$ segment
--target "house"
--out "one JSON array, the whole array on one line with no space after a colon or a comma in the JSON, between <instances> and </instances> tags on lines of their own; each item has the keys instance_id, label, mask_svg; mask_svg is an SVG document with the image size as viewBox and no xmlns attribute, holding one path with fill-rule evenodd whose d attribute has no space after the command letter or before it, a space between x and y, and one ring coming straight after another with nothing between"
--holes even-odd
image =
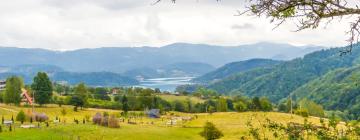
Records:
<instances>
[{"instance_id":1,"label":"house","mask_svg":"<svg viewBox=\"0 0 360 140\"><path fill-rule=\"evenodd\" d=\"M22 92L21 97L22 97L21 101L24 103L31 105L32 105L33 101L33 98L29 96L28 92L26 91L28 90L23 89Z\"/></svg>"},{"instance_id":2,"label":"house","mask_svg":"<svg viewBox=\"0 0 360 140\"><path fill-rule=\"evenodd\" d=\"M160 109L152 109L147 112L148 116L148 117L153 118L160 118Z\"/></svg>"},{"instance_id":3,"label":"house","mask_svg":"<svg viewBox=\"0 0 360 140\"><path fill-rule=\"evenodd\" d=\"M6 82L6 80L0 80L0 91L5 90Z\"/></svg>"}]
</instances>

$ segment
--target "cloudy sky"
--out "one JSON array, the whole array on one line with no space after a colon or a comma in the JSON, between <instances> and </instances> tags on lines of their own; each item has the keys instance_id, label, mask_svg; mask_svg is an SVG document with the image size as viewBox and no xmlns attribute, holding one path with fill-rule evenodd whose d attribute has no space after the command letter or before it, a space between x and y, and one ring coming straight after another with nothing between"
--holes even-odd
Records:
<instances>
[{"instance_id":1,"label":"cloudy sky","mask_svg":"<svg viewBox=\"0 0 360 140\"><path fill-rule=\"evenodd\" d=\"M283 43L288 43L296 45L312 44L326 46L341 46L346 44L346 36L345 32L348 26L346 21L341 22L335 21L325 29L321 28L314 30L307 30L300 32L293 32L296 28L293 23L287 23L273 31L274 24L270 24L268 19L248 16L234 16L237 10L241 10L244 7L243 0L224 0L221 2L215 2L215 0L179 0L175 5L167 0L155 5L150 5L156 0L0 0L0 46L12 46L28 48L43 48L57 50L70 50L82 48L111 47L115 47L160 46L176 42L201 43L220 45L234 45L254 43L263 41Z\"/></svg>"}]
</instances>

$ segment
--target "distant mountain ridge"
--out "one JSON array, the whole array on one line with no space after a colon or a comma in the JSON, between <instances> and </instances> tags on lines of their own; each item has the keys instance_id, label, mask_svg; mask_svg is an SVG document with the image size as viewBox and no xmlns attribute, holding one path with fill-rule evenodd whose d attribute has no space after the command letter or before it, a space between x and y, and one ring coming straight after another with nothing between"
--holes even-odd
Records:
<instances>
[{"instance_id":1,"label":"distant mountain ridge","mask_svg":"<svg viewBox=\"0 0 360 140\"><path fill-rule=\"evenodd\" d=\"M56 66L48 65L36 65L30 65L8 66L0 66L0 79L5 79L10 76L16 75L22 77L26 84L31 84L35 75L39 72L46 72L50 78L54 82L61 82L66 83L72 85L78 84L82 82L88 85L93 86L121 86L136 85L140 83L137 80L133 78L110 72L93 72L89 73L83 72L85 73L68 72Z\"/></svg>"},{"instance_id":2,"label":"distant mountain ridge","mask_svg":"<svg viewBox=\"0 0 360 140\"><path fill-rule=\"evenodd\" d=\"M129 70L122 74L131 77L139 77L147 79L152 78L156 78L177 77L196 77L211 71L215 69L216 68L208 64L196 62L182 62L178 63L175 63L163 66L156 68L152 68L146 67Z\"/></svg>"},{"instance_id":3,"label":"distant mountain ridge","mask_svg":"<svg viewBox=\"0 0 360 140\"><path fill-rule=\"evenodd\" d=\"M233 46L231 47L199 44L176 43L160 47L119 47L88 49L82 49L71 51L60 52L41 49L28 49L22 48L0 47L0 64L5 66L28 65L35 65L39 64L44 65L52 65L60 67L66 71L73 72L100 72L104 71L118 73L122 73L129 70L147 67L154 69L164 66L182 62L193 63L203 63L218 67L227 63L255 58L263 58L287 60L299 57L311 52L322 49L322 47L308 46L298 47L286 44L264 43L260 43L248 45Z\"/></svg>"}]
</instances>

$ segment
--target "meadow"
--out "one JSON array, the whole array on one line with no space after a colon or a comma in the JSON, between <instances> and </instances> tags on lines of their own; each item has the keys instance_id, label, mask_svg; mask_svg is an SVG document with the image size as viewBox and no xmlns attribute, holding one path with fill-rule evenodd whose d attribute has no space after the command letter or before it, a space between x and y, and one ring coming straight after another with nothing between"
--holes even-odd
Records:
<instances>
[{"instance_id":1,"label":"meadow","mask_svg":"<svg viewBox=\"0 0 360 140\"><path fill-rule=\"evenodd\" d=\"M160 118L155 119L144 117L140 117L134 120L137 124L128 124L127 121L123 122L120 122L120 128L110 128L94 125L91 123L91 117L98 112L107 112L110 114L120 114L119 110L98 109L88 108L74 112L72 106L65 106L59 107L56 105L48 105L45 107L36 107L35 112L43 112L48 115L51 122L49 128L43 123L40 128L30 128L32 129L19 128L20 123L16 121L15 129L10 132L5 125L2 127L3 131L0 135L0 140L12 140L16 139L37 140L71 140L75 139L94 140L133 140L137 139L148 140L162 140L177 139L181 140L196 139L203 139L199 134L202 130L202 128L206 121L209 121L213 123L224 133L224 137L220 139L235 140L244 137L250 139L248 129L247 122L251 121L255 127L262 125L261 123L267 118L277 122L284 123L291 122L302 123L305 118L298 116L284 113L270 112L246 112L242 113L230 112L224 112L208 114L209 113L199 113L195 114L174 112L170 112ZM9 120L13 116L15 118L18 111L22 110L26 112L31 111L31 107L19 107L0 104L0 115L4 116L5 120ZM190 121L179 121L174 125L170 126L166 124L172 117L182 117L185 116L189 116L195 118ZM318 125L320 119L313 117L309 117L308 121ZM62 121L61 123L56 124L52 122L56 117L60 117ZM86 116L90 116L90 120L83 124L82 121ZM72 119L79 119L81 123L77 124ZM66 115L62 115L61 110L66 109ZM62 122L66 120L66 124ZM25 122L25 124L29 124L29 122Z\"/></svg>"}]
</instances>

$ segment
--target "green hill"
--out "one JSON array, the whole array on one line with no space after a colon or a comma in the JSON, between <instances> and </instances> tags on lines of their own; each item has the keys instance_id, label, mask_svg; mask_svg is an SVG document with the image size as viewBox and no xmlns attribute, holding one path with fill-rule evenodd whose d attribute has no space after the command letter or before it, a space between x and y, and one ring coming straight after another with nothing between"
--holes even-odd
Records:
<instances>
[{"instance_id":1,"label":"green hill","mask_svg":"<svg viewBox=\"0 0 360 140\"><path fill-rule=\"evenodd\" d=\"M354 116L358 116L360 113L360 93L359 95L360 87L360 66L356 66L349 68L342 68L334 70L322 76L311 81L292 92L293 97L299 100L306 98L310 99L318 103L323 105L327 110L338 110L343 111L348 114L352 114Z\"/></svg>"},{"instance_id":2,"label":"green hill","mask_svg":"<svg viewBox=\"0 0 360 140\"><path fill-rule=\"evenodd\" d=\"M296 59L279 64L269 70L265 68L263 68L247 71L249 72L244 72L235 76L227 78L212 84L208 87L223 93L233 91L239 91L233 93L241 93L248 96L265 96L274 101L278 101L289 96L290 93L308 82L317 78L332 70L339 68L344 68L353 66L354 63L358 63L358 59L360 55L360 51L359 47L355 47L351 54L343 56L339 55L339 51L345 48L335 48L324 50L319 51L306 55L302 58Z\"/></svg>"},{"instance_id":3,"label":"green hill","mask_svg":"<svg viewBox=\"0 0 360 140\"><path fill-rule=\"evenodd\" d=\"M268 59L250 59L250 60L235 62L227 64L215 70L204 75L194 79L193 81L204 83L211 82L213 82L238 73L246 71L257 68L263 68L272 66L278 64L283 61L279 61Z\"/></svg>"}]
</instances>

